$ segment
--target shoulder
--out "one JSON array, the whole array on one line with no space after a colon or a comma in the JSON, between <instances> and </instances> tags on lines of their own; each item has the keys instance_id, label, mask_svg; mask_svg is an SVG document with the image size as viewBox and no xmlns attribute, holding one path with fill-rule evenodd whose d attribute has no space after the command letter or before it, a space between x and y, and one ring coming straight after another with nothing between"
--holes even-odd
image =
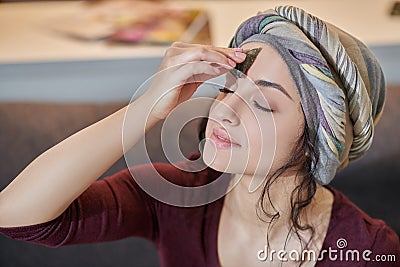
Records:
<instances>
[{"instance_id":1,"label":"shoulder","mask_svg":"<svg viewBox=\"0 0 400 267\"><path fill-rule=\"evenodd\" d=\"M396 259L400 259L400 245L398 236L383 220L372 218L351 201L341 192L331 187L327 187L334 193L334 200L330 222L324 246L328 246L334 249L340 249L342 245L346 245L342 249L354 249L359 250L360 253L365 250L373 251L371 255L384 254L392 254L396 255Z\"/></svg>"}]
</instances>

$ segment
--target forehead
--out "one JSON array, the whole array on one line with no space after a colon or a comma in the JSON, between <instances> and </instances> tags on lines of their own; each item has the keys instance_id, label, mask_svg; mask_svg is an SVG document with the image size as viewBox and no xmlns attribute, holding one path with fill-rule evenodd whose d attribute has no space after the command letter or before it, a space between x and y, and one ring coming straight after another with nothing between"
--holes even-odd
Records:
<instances>
[{"instance_id":1,"label":"forehead","mask_svg":"<svg viewBox=\"0 0 400 267\"><path fill-rule=\"evenodd\" d=\"M244 50L252 49L258 47L262 48L261 52L258 55L253 64L250 68L247 74L251 80L255 81L258 80L265 80L279 84L286 89L292 98L299 101L299 96L292 78L288 68L285 62L281 57L277 51L271 46L267 44L259 42L248 42L241 46Z\"/></svg>"}]
</instances>

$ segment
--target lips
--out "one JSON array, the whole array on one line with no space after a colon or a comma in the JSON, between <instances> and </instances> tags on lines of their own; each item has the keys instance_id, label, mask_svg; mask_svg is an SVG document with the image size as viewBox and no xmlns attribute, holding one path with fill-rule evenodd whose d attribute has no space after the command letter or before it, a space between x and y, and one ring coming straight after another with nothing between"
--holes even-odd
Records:
<instances>
[{"instance_id":1,"label":"lips","mask_svg":"<svg viewBox=\"0 0 400 267\"><path fill-rule=\"evenodd\" d=\"M226 149L232 147L241 147L241 145L232 140L224 129L218 128L217 127L213 129L213 134L212 132L211 139L215 144L217 148Z\"/></svg>"}]
</instances>

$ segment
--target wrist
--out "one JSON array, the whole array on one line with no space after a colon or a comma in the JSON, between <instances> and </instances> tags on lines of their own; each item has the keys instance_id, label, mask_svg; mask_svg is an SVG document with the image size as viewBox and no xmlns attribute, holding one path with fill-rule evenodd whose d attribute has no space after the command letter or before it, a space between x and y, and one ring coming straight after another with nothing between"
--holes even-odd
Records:
<instances>
[{"instance_id":1,"label":"wrist","mask_svg":"<svg viewBox=\"0 0 400 267\"><path fill-rule=\"evenodd\" d=\"M159 97L153 95L148 92L146 92L135 101L136 102L140 103L140 104L143 108L143 114L147 121L149 123L153 125L159 121L165 119L165 115L164 117L163 114L159 114L155 108L157 102L159 98Z\"/></svg>"}]
</instances>

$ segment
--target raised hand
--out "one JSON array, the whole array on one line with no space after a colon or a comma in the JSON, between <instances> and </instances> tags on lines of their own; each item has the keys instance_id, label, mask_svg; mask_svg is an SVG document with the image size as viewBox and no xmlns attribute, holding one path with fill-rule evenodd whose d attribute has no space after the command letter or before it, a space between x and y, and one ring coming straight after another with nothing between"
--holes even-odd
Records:
<instances>
[{"instance_id":1,"label":"raised hand","mask_svg":"<svg viewBox=\"0 0 400 267\"><path fill-rule=\"evenodd\" d=\"M193 44L188 44L180 42L176 42L169 47L166 52L158 72L148 90L144 95L153 101L154 105L150 115L160 119L164 119L172 109L192 96L200 85L205 81L220 75L228 71L239 63L244 61L246 54L239 48L224 48Z\"/></svg>"}]
</instances>

